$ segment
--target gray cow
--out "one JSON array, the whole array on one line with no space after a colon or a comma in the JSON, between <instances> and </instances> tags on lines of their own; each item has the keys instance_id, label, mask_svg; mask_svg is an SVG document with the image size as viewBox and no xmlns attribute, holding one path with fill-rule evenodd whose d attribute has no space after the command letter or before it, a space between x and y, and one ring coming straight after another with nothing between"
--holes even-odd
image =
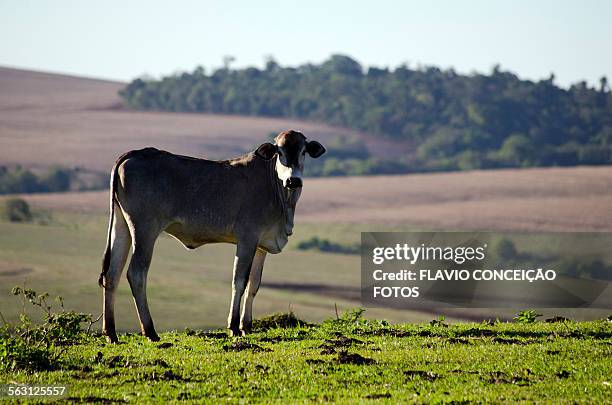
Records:
<instances>
[{"instance_id":1,"label":"gray cow","mask_svg":"<svg viewBox=\"0 0 612 405\"><path fill-rule=\"evenodd\" d=\"M127 274L139 317L142 333L153 341L159 340L149 311L146 294L147 275L156 239L164 231L173 236L190 250L208 243L232 243L237 245L233 271L232 294L228 325L233 336L249 332L252 324L252 304L260 283L266 253L280 253L292 233L294 211L301 192L302 182L301 178L306 154L316 159L326 151L317 141L308 141L302 133L295 131L285 131L276 136L275 143L264 143L253 152L231 160L213 161L177 155L151 148L128 152L119 158L111 171L110 214L108 237L99 284L104 288L103 331L110 342L117 342L114 318L114 295L131 247L133 252ZM243 312L240 318L240 305L245 294Z\"/></svg>"}]
</instances>

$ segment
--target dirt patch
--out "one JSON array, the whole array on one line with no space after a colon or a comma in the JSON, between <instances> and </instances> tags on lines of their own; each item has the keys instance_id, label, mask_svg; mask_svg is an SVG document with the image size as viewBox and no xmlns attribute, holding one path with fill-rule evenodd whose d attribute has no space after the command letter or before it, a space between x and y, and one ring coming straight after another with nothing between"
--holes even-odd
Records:
<instances>
[{"instance_id":1,"label":"dirt patch","mask_svg":"<svg viewBox=\"0 0 612 405\"><path fill-rule=\"evenodd\" d=\"M133 359L127 358L124 364L124 368L137 369L147 367L159 367L167 369L170 368L169 364L165 361L161 359L157 359L150 361L140 362Z\"/></svg>"},{"instance_id":2,"label":"dirt patch","mask_svg":"<svg viewBox=\"0 0 612 405\"><path fill-rule=\"evenodd\" d=\"M458 336L473 337L478 337L493 336L497 334L498 333L494 331L489 329L471 328L470 329L463 331L457 333Z\"/></svg>"},{"instance_id":3,"label":"dirt patch","mask_svg":"<svg viewBox=\"0 0 612 405\"><path fill-rule=\"evenodd\" d=\"M415 334L410 332L396 329L392 329L379 329L363 331L358 333L359 335L366 336L389 336L401 338L406 337L412 336Z\"/></svg>"},{"instance_id":4,"label":"dirt patch","mask_svg":"<svg viewBox=\"0 0 612 405\"><path fill-rule=\"evenodd\" d=\"M436 380L439 376L436 374L430 371L418 370L406 370L405 372L404 370L404 375L409 376L407 377L413 378L417 377L428 381L432 381Z\"/></svg>"},{"instance_id":5,"label":"dirt patch","mask_svg":"<svg viewBox=\"0 0 612 405\"><path fill-rule=\"evenodd\" d=\"M158 349L165 349L169 348L173 346L173 344L169 342L165 342L158 345L157 346Z\"/></svg>"},{"instance_id":6,"label":"dirt patch","mask_svg":"<svg viewBox=\"0 0 612 405\"><path fill-rule=\"evenodd\" d=\"M364 357L356 353L350 353L344 349L343 351L339 352L336 361L339 364L365 365L369 365L376 363L374 359Z\"/></svg>"},{"instance_id":7,"label":"dirt patch","mask_svg":"<svg viewBox=\"0 0 612 405\"><path fill-rule=\"evenodd\" d=\"M308 337L308 333L305 331L300 330L300 331L293 336L287 336L267 337L267 336L260 339L259 340L260 342L277 343L288 341L298 341L306 339Z\"/></svg>"},{"instance_id":8,"label":"dirt patch","mask_svg":"<svg viewBox=\"0 0 612 405\"><path fill-rule=\"evenodd\" d=\"M221 339L221 340L229 338L229 337L228 333L224 330L204 331L193 331L189 330L185 333L189 336L195 336L204 338L215 339Z\"/></svg>"},{"instance_id":9,"label":"dirt patch","mask_svg":"<svg viewBox=\"0 0 612 405\"><path fill-rule=\"evenodd\" d=\"M271 350L267 348L262 347L254 343L250 343L243 340L238 340L229 345L224 345L223 348L226 351L232 351L237 352L241 351L248 350L255 352L270 352Z\"/></svg>"},{"instance_id":10,"label":"dirt patch","mask_svg":"<svg viewBox=\"0 0 612 405\"><path fill-rule=\"evenodd\" d=\"M322 349L321 354L333 354L337 352L337 350L342 349L356 345L361 345L367 343L358 339L345 336L341 335L333 339L327 339L318 347Z\"/></svg>"},{"instance_id":11,"label":"dirt patch","mask_svg":"<svg viewBox=\"0 0 612 405\"><path fill-rule=\"evenodd\" d=\"M511 374L499 371L490 372L489 375L485 380L490 384L512 384L522 386L530 385L533 373L527 369L518 374Z\"/></svg>"},{"instance_id":12,"label":"dirt patch","mask_svg":"<svg viewBox=\"0 0 612 405\"><path fill-rule=\"evenodd\" d=\"M556 376L561 379L567 378L571 376L571 372L570 372L566 370L562 370L558 372L557 371Z\"/></svg>"},{"instance_id":13,"label":"dirt patch","mask_svg":"<svg viewBox=\"0 0 612 405\"><path fill-rule=\"evenodd\" d=\"M326 362L324 360L320 359L307 359L304 361L308 364L314 365L317 364L325 364Z\"/></svg>"},{"instance_id":14,"label":"dirt patch","mask_svg":"<svg viewBox=\"0 0 612 405\"><path fill-rule=\"evenodd\" d=\"M369 399L387 399L391 398L391 394L389 393L373 393L365 396L364 398Z\"/></svg>"},{"instance_id":15,"label":"dirt patch","mask_svg":"<svg viewBox=\"0 0 612 405\"><path fill-rule=\"evenodd\" d=\"M267 374L270 368L271 367L264 365L258 364L256 365L255 366L255 370L256 370L265 374Z\"/></svg>"},{"instance_id":16,"label":"dirt patch","mask_svg":"<svg viewBox=\"0 0 612 405\"><path fill-rule=\"evenodd\" d=\"M336 353L336 349L332 347L326 347L322 349L320 353L322 355L329 355L334 354Z\"/></svg>"},{"instance_id":17,"label":"dirt patch","mask_svg":"<svg viewBox=\"0 0 612 405\"><path fill-rule=\"evenodd\" d=\"M338 337L334 339L326 339L322 345L321 347L330 345L336 347L346 347L354 345L362 344L366 343L364 341L354 338L341 335L341 336Z\"/></svg>"},{"instance_id":18,"label":"dirt patch","mask_svg":"<svg viewBox=\"0 0 612 405\"><path fill-rule=\"evenodd\" d=\"M171 370L160 371L155 370L151 372L147 372L140 374L136 377L137 378L126 380L130 382L147 381L170 381L191 382L195 381L188 378L184 378Z\"/></svg>"},{"instance_id":19,"label":"dirt patch","mask_svg":"<svg viewBox=\"0 0 612 405\"><path fill-rule=\"evenodd\" d=\"M74 403L89 403L106 404L123 403L127 402L123 399L111 399L102 397L94 396L86 396L81 398L77 397L68 397L63 401Z\"/></svg>"},{"instance_id":20,"label":"dirt patch","mask_svg":"<svg viewBox=\"0 0 612 405\"><path fill-rule=\"evenodd\" d=\"M495 343L506 344L526 345L525 344L531 343L531 341L527 341L521 340L514 338L496 337L491 340Z\"/></svg>"},{"instance_id":21,"label":"dirt patch","mask_svg":"<svg viewBox=\"0 0 612 405\"><path fill-rule=\"evenodd\" d=\"M450 371L453 373L460 374L479 374L479 372L477 371L463 370L459 369L455 369Z\"/></svg>"},{"instance_id":22,"label":"dirt patch","mask_svg":"<svg viewBox=\"0 0 612 405\"><path fill-rule=\"evenodd\" d=\"M471 344L471 341L465 338L461 338L451 337L447 339L448 342L452 344Z\"/></svg>"},{"instance_id":23,"label":"dirt patch","mask_svg":"<svg viewBox=\"0 0 612 405\"><path fill-rule=\"evenodd\" d=\"M124 367L128 365L129 361L124 356L118 355L112 356L105 358L102 353L103 352L98 351L96 355L92 359L93 363L103 364L110 368Z\"/></svg>"},{"instance_id":24,"label":"dirt patch","mask_svg":"<svg viewBox=\"0 0 612 405\"><path fill-rule=\"evenodd\" d=\"M156 380L175 381L186 381L181 376L177 374L170 370L166 370L161 373L152 372L152 380Z\"/></svg>"}]
</instances>

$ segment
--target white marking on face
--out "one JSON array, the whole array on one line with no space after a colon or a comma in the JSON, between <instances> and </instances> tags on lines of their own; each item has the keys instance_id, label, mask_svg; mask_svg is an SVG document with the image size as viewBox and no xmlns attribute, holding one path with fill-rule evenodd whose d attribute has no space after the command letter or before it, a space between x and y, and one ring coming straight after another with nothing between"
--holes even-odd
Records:
<instances>
[{"instance_id":1,"label":"white marking on face","mask_svg":"<svg viewBox=\"0 0 612 405\"><path fill-rule=\"evenodd\" d=\"M279 179L282 183L285 188L287 183L290 178L297 178L301 179L302 175L305 157L305 148L299 151L298 156L298 160L297 165L289 165L286 154L282 147L279 147L279 152L276 159L276 164L275 166L277 175Z\"/></svg>"},{"instance_id":2,"label":"white marking on face","mask_svg":"<svg viewBox=\"0 0 612 405\"><path fill-rule=\"evenodd\" d=\"M286 166L282 163L280 155L277 157L276 164L276 172L279 179L285 187L289 178L292 177L293 171L291 167Z\"/></svg>"}]
</instances>

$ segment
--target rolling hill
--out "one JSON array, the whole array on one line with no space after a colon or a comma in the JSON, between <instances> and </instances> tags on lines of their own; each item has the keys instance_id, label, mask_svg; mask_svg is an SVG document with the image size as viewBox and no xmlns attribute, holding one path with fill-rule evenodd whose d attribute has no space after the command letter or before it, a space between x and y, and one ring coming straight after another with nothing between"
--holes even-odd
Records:
<instances>
[{"instance_id":1,"label":"rolling hill","mask_svg":"<svg viewBox=\"0 0 612 405\"><path fill-rule=\"evenodd\" d=\"M303 131L308 137L322 142L341 135L361 136L373 155L401 153L396 143L379 142L365 134L321 124L301 122L294 120L200 114L152 112L141 112L122 109L117 92L123 87L123 83L6 68L0 68L0 163L4 165L45 166L58 164L69 167L79 166L90 169L106 171L111 167L116 157L125 151L151 145L177 153L210 158L226 158L239 155L267 140L270 134L291 128Z\"/></svg>"}]
</instances>

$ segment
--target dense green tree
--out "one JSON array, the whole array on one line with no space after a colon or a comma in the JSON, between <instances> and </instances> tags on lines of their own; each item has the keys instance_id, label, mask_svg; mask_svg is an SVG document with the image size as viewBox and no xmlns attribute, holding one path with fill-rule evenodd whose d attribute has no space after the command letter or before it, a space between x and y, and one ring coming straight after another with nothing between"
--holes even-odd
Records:
<instances>
[{"instance_id":1,"label":"dense green tree","mask_svg":"<svg viewBox=\"0 0 612 405\"><path fill-rule=\"evenodd\" d=\"M0 166L0 194L34 193L45 192L60 192L70 190L100 189L107 186L108 184L105 174L90 172L87 180L82 181L79 177L79 169L71 169L60 167L52 167L45 172L41 172L37 171L37 174L28 169L18 166L10 168L4 166Z\"/></svg>"},{"instance_id":2,"label":"dense green tree","mask_svg":"<svg viewBox=\"0 0 612 405\"><path fill-rule=\"evenodd\" d=\"M497 65L487 74L459 75L451 69L443 70L433 67L411 69L404 64L394 69L361 66L356 60L344 55L334 55L319 65L307 64L296 67L282 67L272 58L267 59L265 68L230 69L231 60L226 60L225 66L208 74L200 66L192 73L177 74L157 80L139 78L128 84L120 93L127 107L148 110L185 111L300 118L348 127L408 143L414 151L397 165L396 170L404 171L469 169L495 167L513 167L612 163L612 96L606 77L601 78L598 88L592 88L582 81L566 89L556 86L554 73L549 78L535 82L521 79ZM373 162L366 152L356 156L354 150L330 155L331 162L323 162L311 172L336 174L346 170L370 173L377 167L390 166L386 163ZM356 147L345 142L341 146L348 149ZM361 160L359 164L343 161L348 159Z\"/></svg>"},{"instance_id":3,"label":"dense green tree","mask_svg":"<svg viewBox=\"0 0 612 405\"><path fill-rule=\"evenodd\" d=\"M70 170L64 168L58 167L52 167L46 174L41 177L40 182L50 191L58 191L69 190L71 183L71 175Z\"/></svg>"}]
</instances>

